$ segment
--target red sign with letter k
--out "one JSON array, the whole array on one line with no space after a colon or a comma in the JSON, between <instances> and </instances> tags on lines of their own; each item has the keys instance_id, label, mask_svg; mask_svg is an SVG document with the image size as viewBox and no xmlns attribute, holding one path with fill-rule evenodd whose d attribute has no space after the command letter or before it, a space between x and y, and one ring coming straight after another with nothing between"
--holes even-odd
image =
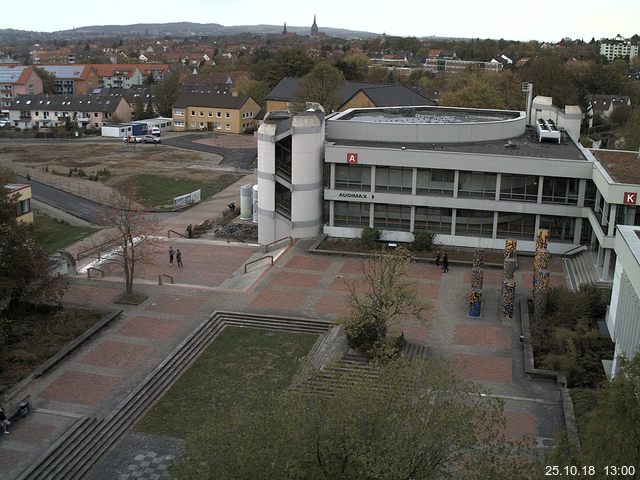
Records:
<instances>
[{"instance_id":1,"label":"red sign with letter k","mask_svg":"<svg viewBox=\"0 0 640 480\"><path fill-rule=\"evenodd\" d=\"M624 195L624 199L623 203L626 205L635 205L637 201L637 193L633 192L625 192Z\"/></svg>"}]
</instances>

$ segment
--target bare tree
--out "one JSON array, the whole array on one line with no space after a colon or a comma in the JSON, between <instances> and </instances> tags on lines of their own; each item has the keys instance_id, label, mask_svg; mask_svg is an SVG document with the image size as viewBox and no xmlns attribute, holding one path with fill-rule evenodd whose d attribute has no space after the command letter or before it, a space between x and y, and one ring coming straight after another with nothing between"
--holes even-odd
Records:
<instances>
[{"instance_id":1,"label":"bare tree","mask_svg":"<svg viewBox=\"0 0 640 480\"><path fill-rule=\"evenodd\" d=\"M119 266L124 274L126 295L133 295L133 283L137 266L151 262L156 252L156 245L154 240L158 225L157 219L142 210L136 202L137 196L137 184L133 181L126 181L116 188L110 203L111 207L106 215L105 224L111 227L106 243L113 245L115 250L108 261Z\"/></svg>"}]
</instances>

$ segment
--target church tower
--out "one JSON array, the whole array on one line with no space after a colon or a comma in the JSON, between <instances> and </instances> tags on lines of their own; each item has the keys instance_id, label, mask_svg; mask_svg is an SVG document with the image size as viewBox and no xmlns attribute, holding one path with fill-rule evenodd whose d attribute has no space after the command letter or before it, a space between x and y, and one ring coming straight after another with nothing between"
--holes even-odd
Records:
<instances>
[{"instance_id":1,"label":"church tower","mask_svg":"<svg viewBox=\"0 0 640 480\"><path fill-rule=\"evenodd\" d=\"M314 18L313 23L311 27L311 36L317 36L318 34L318 27L316 21L316 16L314 13Z\"/></svg>"},{"instance_id":2,"label":"church tower","mask_svg":"<svg viewBox=\"0 0 640 480\"><path fill-rule=\"evenodd\" d=\"M284 24L284 28L282 32L282 35L287 35L287 31L286 22Z\"/></svg>"}]
</instances>

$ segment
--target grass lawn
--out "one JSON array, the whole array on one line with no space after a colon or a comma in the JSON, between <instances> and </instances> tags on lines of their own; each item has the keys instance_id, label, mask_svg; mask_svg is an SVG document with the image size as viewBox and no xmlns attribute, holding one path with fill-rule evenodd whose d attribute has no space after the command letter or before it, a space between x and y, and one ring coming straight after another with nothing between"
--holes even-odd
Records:
<instances>
[{"instance_id":1,"label":"grass lawn","mask_svg":"<svg viewBox=\"0 0 640 480\"><path fill-rule=\"evenodd\" d=\"M52 253L59 249L63 248L97 231L97 229L86 227L82 227L71 225L67 222L56 219L34 209L34 221L33 228L34 236L39 245L48 253Z\"/></svg>"},{"instance_id":2,"label":"grass lawn","mask_svg":"<svg viewBox=\"0 0 640 480\"><path fill-rule=\"evenodd\" d=\"M145 206L151 208L163 208L172 207L174 197L190 193L201 188L201 197L203 200L219 192L239 179L239 175L229 174L222 174L198 180L184 177L172 177L148 174L134 176L137 182L138 188L138 201Z\"/></svg>"},{"instance_id":3,"label":"grass lawn","mask_svg":"<svg viewBox=\"0 0 640 480\"><path fill-rule=\"evenodd\" d=\"M102 318L103 313L74 308L61 308L46 306L41 306L15 316L12 329L13 334L0 351L0 384L8 386L15 384L30 373L36 367L56 353L65 345L83 333Z\"/></svg>"},{"instance_id":4,"label":"grass lawn","mask_svg":"<svg viewBox=\"0 0 640 480\"><path fill-rule=\"evenodd\" d=\"M136 431L184 438L201 424L203 420L215 412L228 410L230 406L256 392L265 392L287 387L299 366L299 360L307 354L317 339L316 335L233 327L226 327L223 331L163 397L142 419L135 427Z\"/></svg>"}]
</instances>

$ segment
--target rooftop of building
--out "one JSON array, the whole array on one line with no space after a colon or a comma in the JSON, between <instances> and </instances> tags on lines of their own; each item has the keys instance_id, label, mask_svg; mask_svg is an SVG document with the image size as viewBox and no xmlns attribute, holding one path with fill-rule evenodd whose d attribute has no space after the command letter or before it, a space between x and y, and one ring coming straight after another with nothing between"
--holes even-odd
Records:
<instances>
[{"instance_id":1,"label":"rooftop of building","mask_svg":"<svg viewBox=\"0 0 640 480\"><path fill-rule=\"evenodd\" d=\"M495 110L425 106L412 106L410 107L354 109L332 117L332 121L350 121L380 123L441 124L448 124L496 122L519 118L522 113L517 111Z\"/></svg>"},{"instance_id":2,"label":"rooftop of building","mask_svg":"<svg viewBox=\"0 0 640 480\"><path fill-rule=\"evenodd\" d=\"M360 146L365 147L394 148L412 150L425 150L493 155L503 155L513 157L548 158L577 161L589 161L576 144L568 138L564 138L560 144L555 141L545 141L539 142L534 128L528 127L523 135L506 140L496 140L462 143L411 143L368 141L338 140L327 139L331 144L339 145Z\"/></svg>"},{"instance_id":3,"label":"rooftop of building","mask_svg":"<svg viewBox=\"0 0 640 480\"><path fill-rule=\"evenodd\" d=\"M632 151L604 150L592 149L591 152L615 182L619 183L634 184L640 184L640 153Z\"/></svg>"}]
</instances>

